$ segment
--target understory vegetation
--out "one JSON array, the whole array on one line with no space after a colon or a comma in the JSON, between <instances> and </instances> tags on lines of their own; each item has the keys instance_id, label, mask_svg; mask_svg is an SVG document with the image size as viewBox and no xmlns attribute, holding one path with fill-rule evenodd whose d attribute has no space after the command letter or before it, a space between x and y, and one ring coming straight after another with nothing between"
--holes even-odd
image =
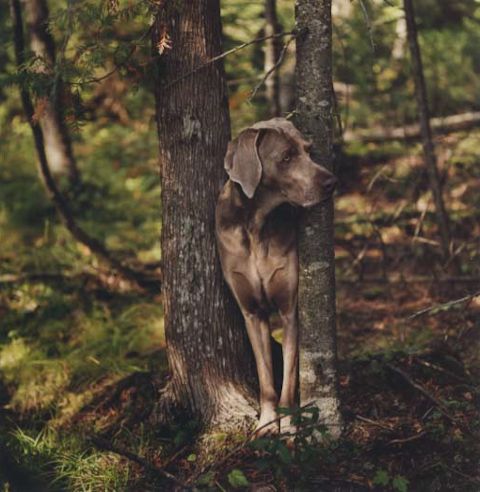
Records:
<instances>
[{"instance_id":1,"label":"understory vegetation","mask_svg":"<svg viewBox=\"0 0 480 492\"><path fill-rule=\"evenodd\" d=\"M61 222L36 172L34 142L22 112L18 90L8 79L0 90L0 491L145 491L187 486L203 490L378 490L409 491L479 490L480 436L480 184L479 127L436 137L436 147L453 239L453 257L446 265L442 258L434 210L420 144L416 140L367 143L353 139L343 143L339 133L335 165L340 184L335 200L339 371L345 431L340 441L330 439L313 409L306 407L296 414L301 430L292 449L280 436L256 439L214 431L205 433L195 420L160 427L153 417L155 402L168 375L160 293L140 291L103 265L89 248L75 241ZM102 82L81 93L83 107L90 107L69 127L82 180L77 188L60 183L80 226L128 264L157 274L160 269L160 197L154 105L149 82L142 82L134 68L105 80L112 102L100 102ZM399 7L367 1L368 19L357 1L352 15L335 23L336 77L347 88L338 95L339 113L346 130L386 125L403 126L416 120L407 62L389 62ZM418 13L422 21L421 38L434 117L479 109L479 36L480 8L477 1L466 2L455 18L427 6ZM255 44L226 58L233 132L268 114L262 94L250 104L248 98L263 72L261 44ZM260 36L263 3L227 0L223 7L226 49ZM1 8L1 38L8 55L0 55L1 71L12 72L13 60L8 12ZM277 2L284 30L294 27L291 1ZM290 52L280 70L288 100L294 55ZM133 16L134 26L125 34L115 23L108 35L138 39L138 18ZM126 85L133 79L138 82L132 92Z\"/></svg>"}]
</instances>

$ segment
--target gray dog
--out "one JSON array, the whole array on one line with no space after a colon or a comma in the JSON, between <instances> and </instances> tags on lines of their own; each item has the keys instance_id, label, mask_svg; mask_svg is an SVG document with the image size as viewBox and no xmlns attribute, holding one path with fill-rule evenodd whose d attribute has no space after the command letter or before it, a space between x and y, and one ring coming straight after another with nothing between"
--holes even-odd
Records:
<instances>
[{"instance_id":1,"label":"gray dog","mask_svg":"<svg viewBox=\"0 0 480 492\"><path fill-rule=\"evenodd\" d=\"M336 184L336 178L325 168L312 161L309 154L311 145L291 123L282 117L260 122L245 130L229 144L225 159L225 168L230 178L219 197L216 209L216 233L219 253L224 275L242 312L255 357L260 387L260 405L259 434L279 431L278 423L267 424L276 418L276 406L293 408L298 381L298 338L297 315L298 262L296 233L297 227L297 215L294 207L309 207L329 198ZM269 320L272 313L278 313L283 325L283 380L280 398L275 394ZM282 419L282 431L293 431L290 420Z\"/></svg>"}]
</instances>

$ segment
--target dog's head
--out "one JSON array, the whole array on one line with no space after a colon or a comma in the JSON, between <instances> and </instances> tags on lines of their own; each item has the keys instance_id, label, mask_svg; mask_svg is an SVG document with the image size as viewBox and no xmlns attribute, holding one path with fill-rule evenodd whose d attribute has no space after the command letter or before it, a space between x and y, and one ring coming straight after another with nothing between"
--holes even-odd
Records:
<instances>
[{"instance_id":1,"label":"dog's head","mask_svg":"<svg viewBox=\"0 0 480 492\"><path fill-rule=\"evenodd\" d=\"M292 123L283 118L274 118L267 121L260 122L241 132L239 136L229 144L225 160L225 168L231 180L239 184L247 197L251 199L260 185L283 196L286 202L303 207L308 207L316 204L330 197L336 184L336 179L332 173L312 160L309 154L311 143L305 140L300 132L296 129Z\"/></svg>"}]
</instances>

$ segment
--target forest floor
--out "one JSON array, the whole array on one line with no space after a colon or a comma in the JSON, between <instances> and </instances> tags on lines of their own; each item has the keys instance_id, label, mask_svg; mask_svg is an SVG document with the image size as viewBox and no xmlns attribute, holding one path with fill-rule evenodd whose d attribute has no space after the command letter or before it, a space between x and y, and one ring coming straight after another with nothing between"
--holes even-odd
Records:
<instances>
[{"instance_id":1,"label":"forest floor","mask_svg":"<svg viewBox=\"0 0 480 492\"><path fill-rule=\"evenodd\" d=\"M37 202L21 205L28 210L9 209L0 222L3 232L17 230L2 253L7 266L0 288L0 433L0 491L82 490L137 491L181 489L181 484L208 490L307 490L480 491L480 294L480 244L480 169L477 152L480 133L451 135L439 141L439 155L446 186L445 194L452 221L455 259L445 265L442 260L419 146L388 145L349 149L338 170L342 184L336 201L339 379L345 431L340 441L331 441L326 433L318 447L300 439L296 450L289 449L281 439L271 438L248 444L243 436L211 435L199 441L195 421L158 429L150 421L159 380L166 372L160 300L101 286L83 276L79 263L92 264L88 253L75 246L57 224L54 234L47 223L54 220L51 210L32 183ZM149 173L127 174L128 188L136 198L142 196L134 218L147 236L157 234L151 207L158 198ZM117 210L108 239L113 246L125 242L119 231L126 218ZM9 175L10 201L22 192L23 175ZM47 224L32 232L27 219L34 212ZM86 224L109 216L108 207L82 219ZM45 265L61 273L60 278L30 276L44 272ZM152 244L144 244L139 260L152 261ZM33 241L38 246L35 258L28 251ZM124 197L125 214L132 208Z\"/></svg>"}]
</instances>

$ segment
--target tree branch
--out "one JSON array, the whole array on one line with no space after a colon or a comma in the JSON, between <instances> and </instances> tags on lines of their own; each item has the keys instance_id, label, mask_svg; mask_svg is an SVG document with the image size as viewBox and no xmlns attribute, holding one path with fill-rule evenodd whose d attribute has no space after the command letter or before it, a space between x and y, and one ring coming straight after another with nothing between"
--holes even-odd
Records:
<instances>
[{"instance_id":1,"label":"tree branch","mask_svg":"<svg viewBox=\"0 0 480 492\"><path fill-rule=\"evenodd\" d=\"M344 141L351 142L358 141L368 143L380 143L399 140L417 140L421 137L419 124L413 124L400 127L378 127L363 129L351 130L344 133ZM470 112L442 117L430 118L430 124L435 134L447 134L459 131L465 131L474 128L480 127L480 112Z\"/></svg>"},{"instance_id":2,"label":"tree branch","mask_svg":"<svg viewBox=\"0 0 480 492\"><path fill-rule=\"evenodd\" d=\"M295 38L297 36L293 35L286 43L285 43L279 56L275 64L266 72L262 78L253 89L251 94L248 99L249 102L255 97L258 91L261 87L267 80L270 76L273 73L280 67L283 62L289 46Z\"/></svg>"},{"instance_id":3,"label":"tree branch","mask_svg":"<svg viewBox=\"0 0 480 492\"><path fill-rule=\"evenodd\" d=\"M186 73L175 79L166 85L162 87L162 90L166 90L172 86L196 73L200 70L206 67L215 62L220 60L253 44L261 42L270 39L280 38L285 36L289 36L296 37L297 34L295 30L292 31L279 33L272 35L267 36L263 36L241 44L221 54L214 57L196 67L191 71Z\"/></svg>"},{"instance_id":4,"label":"tree branch","mask_svg":"<svg viewBox=\"0 0 480 492\"><path fill-rule=\"evenodd\" d=\"M421 385L412 379L406 372L399 368L388 363L385 365L391 370L401 376L403 379L420 392L436 405L444 416L448 418L452 423L457 424L459 423L457 419L450 414L444 404L434 396L430 393Z\"/></svg>"},{"instance_id":5,"label":"tree branch","mask_svg":"<svg viewBox=\"0 0 480 492\"><path fill-rule=\"evenodd\" d=\"M172 481L184 490L189 487L175 476L164 469L156 466L149 461L123 448L113 445L110 441L93 435L90 440L97 448L115 453L128 459L138 464L148 471L154 474L159 475Z\"/></svg>"},{"instance_id":6,"label":"tree branch","mask_svg":"<svg viewBox=\"0 0 480 492\"><path fill-rule=\"evenodd\" d=\"M447 310L456 305L470 301L476 297L480 296L480 289L479 291L464 297L441 304L438 304L421 310L413 314L406 318L406 320L412 320L423 315L430 313L434 313L434 314L438 312Z\"/></svg>"}]
</instances>

